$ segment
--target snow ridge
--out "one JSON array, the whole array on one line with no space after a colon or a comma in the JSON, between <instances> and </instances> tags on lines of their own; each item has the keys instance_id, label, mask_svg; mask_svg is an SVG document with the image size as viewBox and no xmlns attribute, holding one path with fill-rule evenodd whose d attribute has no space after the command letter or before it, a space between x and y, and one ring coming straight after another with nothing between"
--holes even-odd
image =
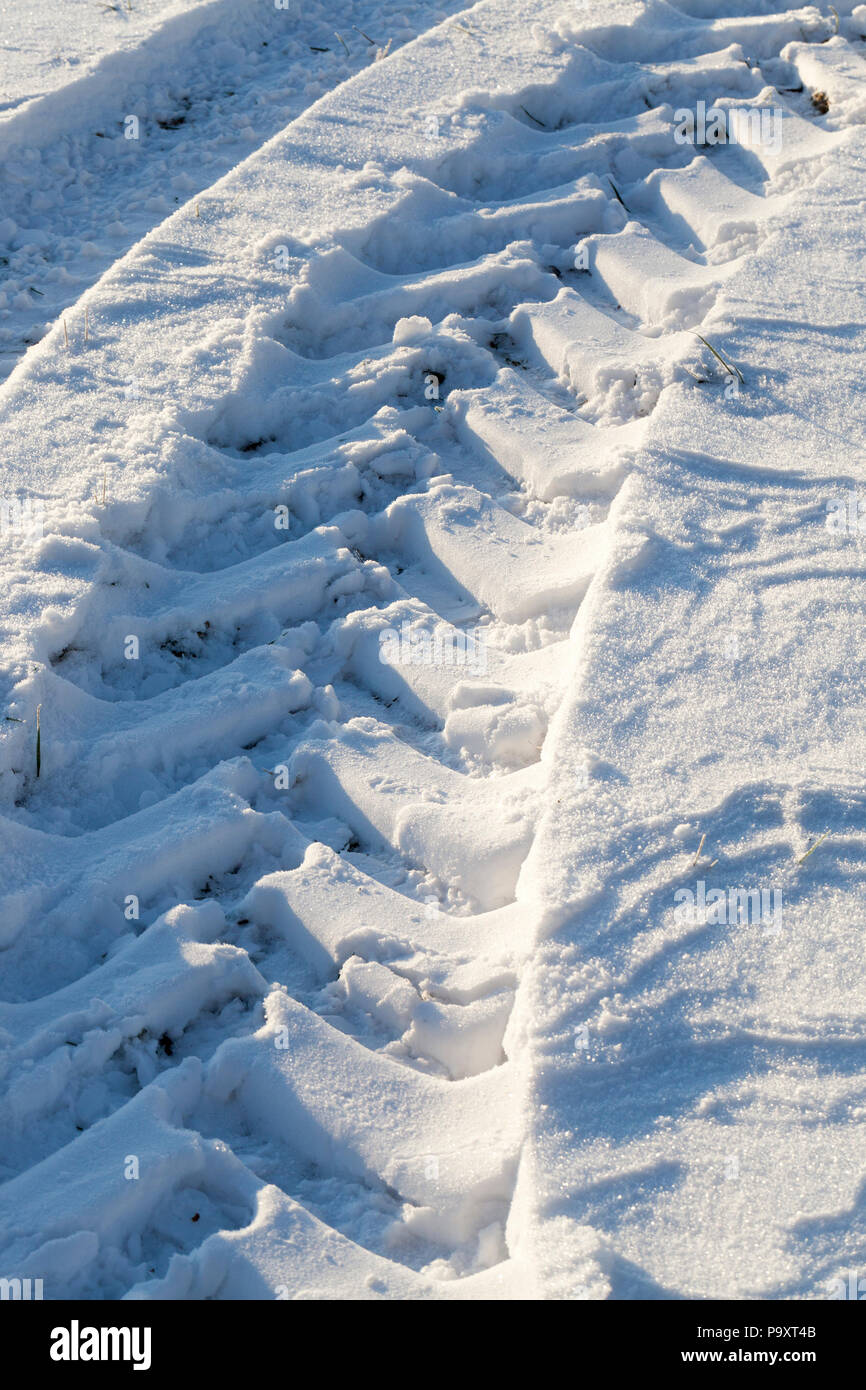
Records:
<instances>
[{"instance_id":1,"label":"snow ridge","mask_svg":"<svg viewBox=\"0 0 866 1390\"><path fill-rule=\"evenodd\" d=\"M533 1025L541 946L562 924L550 823L572 701L587 686L594 615L624 575L646 565L647 539L630 530L630 509L668 401L708 392L730 400L745 386L719 305L730 284L786 219L815 167L858 123L854 6L840 31L812 8L706 18L715 5L621 4L601 21L541 4L531 47L511 5L490 0L352 80L145 240L90 294L87 344L79 331L64 362L59 325L22 363L5 390L3 409L19 451L7 486L38 478L49 534L8 560L9 701L0 764L8 863L3 903L2 1116L10 1137L0 1198L3 1267L44 1279L52 1297L607 1297L613 1286L611 1242L590 1221L541 1210ZM695 145L672 138L677 112L705 98L721 109L779 110L779 146ZM26 422L37 398L55 410L64 477L35 462ZM584 787L610 770L587 749ZM42 709L39 776L31 759L36 706ZM818 75L831 114L815 115ZM56 408L81 388L80 413Z\"/></svg>"}]
</instances>

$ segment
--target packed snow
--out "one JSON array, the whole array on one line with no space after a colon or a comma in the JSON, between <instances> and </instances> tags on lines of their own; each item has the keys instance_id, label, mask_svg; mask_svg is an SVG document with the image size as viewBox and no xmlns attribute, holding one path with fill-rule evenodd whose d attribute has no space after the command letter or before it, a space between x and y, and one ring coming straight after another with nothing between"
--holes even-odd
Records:
<instances>
[{"instance_id":1,"label":"packed snow","mask_svg":"<svg viewBox=\"0 0 866 1390\"><path fill-rule=\"evenodd\" d=\"M783 0L438 0L286 0L61 2L49 28L24 0L6 0L0 64L0 345L3 484L0 496L0 1278L42 1280L46 1299L827 1299L866 1265L864 917L863 431L866 4L788 8Z\"/></svg>"}]
</instances>

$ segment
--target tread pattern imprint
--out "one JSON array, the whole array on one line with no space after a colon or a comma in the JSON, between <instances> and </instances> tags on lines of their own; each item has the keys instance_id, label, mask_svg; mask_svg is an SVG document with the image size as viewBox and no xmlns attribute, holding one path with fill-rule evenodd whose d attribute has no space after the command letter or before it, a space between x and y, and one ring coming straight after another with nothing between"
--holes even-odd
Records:
<instances>
[{"instance_id":1,"label":"tread pattern imprint","mask_svg":"<svg viewBox=\"0 0 866 1390\"><path fill-rule=\"evenodd\" d=\"M558 781L570 713L602 657L593 641L593 614L622 579L635 500L651 475L669 402L720 399L732 375L710 347L718 304L863 114L861 21L842 3L838 27L817 9L695 0L605 6L603 16L542 2L529 29L497 0L449 21L344 85L145 239L89 292L89 341L55 328L12 373L1 400L10 471L47 498L45 535L27 557L6 554L2 621L10 684L0 753L3 835L0 1227L4 1267L45 1276L53 1296L156 1298L510 1298L608 1296L619 1274L602 1218L557 1213L538 1171L544 1156L533 1076L543 1049L544 943L556 929ZM784 112L781 146L696 146L673 141L674 111L699 102ZM653 971L650 933L640 960L610 924L606 969L586 950L587 998L615 996L628 972ZM616 781L588 754L585 778L616 804ZM57 423L49 441L27 423L36 395ZM41 772L33 773L35 707L41 707Z\"/></svg>"}]
</instances>

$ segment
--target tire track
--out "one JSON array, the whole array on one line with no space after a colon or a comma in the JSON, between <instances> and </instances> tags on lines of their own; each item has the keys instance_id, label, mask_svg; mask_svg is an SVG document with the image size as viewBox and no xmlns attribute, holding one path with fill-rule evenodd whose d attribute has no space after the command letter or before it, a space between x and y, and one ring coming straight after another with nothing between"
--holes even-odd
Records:
<instances>
[{"instance_id":1,"label":"tire track","mask_svg":"<svg viewBox=\"0 0 866 1390\"><path fill-rule=\"evenodd\" d=\"M377 20L389 29L372 45L353 26L375 29L367 4L350 1L339 13L347 37L337 38L329 5L304 1L304 5L205 4L169 21L134 48L106 56L86 77L25 104L0 126L0 154L3 160L3 218L0 222L0 379L12 371L20 360L114 263L173 210L198 196L318 99L372 62L415 37L397 4L377 5ZM74 339L82 332L80 309L68 317ZM436 8L440 17L463 6L444 0ZM423 27L426 6L414 6Z\"/></svg>"},{"instance_id":2,"label":"tire track","mask_svg":"<svg viewBox=\"0 0 866 1390\"><path fill-rule=\"evenodd\" d=\"M170 519L157 491L134 527L117 519L100 575L54 649L52 683L73 714L38 788L24 776L9 821L32 875L34 857L51 864L49 892L19 899L19 928L36 905L77 923L52 966L60 993L24 997L35 946L11 926L9 959L23 995L2 1005L0 1026L48 1077L29 1102L51 1111L71 1076L116 1075L77 1139L52 1120L40 1169L10 1180L0 1198L26 1212L67 1152L135 1153L148 1172L148 1202L131 1211L119 1197L97 1221L95 1178L45 1228L73 1242L91 1285L140 1297L228 1297L256 1278L261 1296L516 1296L529 1296L535 1274L520 1269L525 1058L514 1000L542 921L536 886L522 871L543 814L553 747L545 742L573 662L580 660L581 603L606 566L619 498L663 392L673 385L723 390L735 376L700 340L729 272L785 205L792 184L836 138L786 106L782 159L659 152L663 125L710 80L719 101L736 68L733 102L759 106L763 77L724 47L780 36L777 16L694 23L689 62L610 63L629 28L578 29L556 85L513 92L467 146L415 180L390 210L313 248L279 315L250 317L230 388L193 437L225 482L203 523L195 492ZM572 125L573 63L594 69L596 100L621 99L621 130ZM83 837L69 832L112 762L124 781ZM39 1261L32 1233L19 1217L6 1255ZM237 507L240 522L213 567L187 568L207 554ZM290 521L286 541L246 524L259 509ZM118 943L113 924L131 894L139 914ZM21 1084L6 1092L12 1119L32 1118ZM481 169L491 207L467 207L467 193ZM667 104L634 116L629 106L664 91ZM136 666L118 656L130 634L140 643ZM804 26L790 17L781 38L796 47ZM421 234L432 202L436 256ZM331 1280L314 1259L322 1248L334 1253ZM136 987L118 995L112 962ZM552 169L553 185L514 188ZM128 1241L120 1274L108 1256ZM180 982L171 1008L165 978Z\"/></svg>"}]
</instances>

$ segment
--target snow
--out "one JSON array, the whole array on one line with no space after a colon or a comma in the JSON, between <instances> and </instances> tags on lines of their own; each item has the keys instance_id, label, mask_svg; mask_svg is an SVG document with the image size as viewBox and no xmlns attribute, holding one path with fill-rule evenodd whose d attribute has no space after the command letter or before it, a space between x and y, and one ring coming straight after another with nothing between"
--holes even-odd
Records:
<instances>
[{"instance_id":1,"label":"snow","mask_svg":"<svg viewBox=\"0 0 866 1390\"><path fill-rule=\"evenodd\" d=\"M392 51L416 37L397 0L379 0L373 16L364 0L348 0L336 18L327 0L285 0L279 6L259 0L123 0L101 5L85 0L57 0L50 25L36 24L30 0L5 0L0 69L0 155L4 164L4 193L0 225L0 269L6 270L0 290L0 377L11 371L27 347L39 341L64 309L69 308L146 233L195 194L206 189L321 96L374 61L390 42ZM457 0L440 0L437 6L418 5L418 30L461 7ZM376 28L382 44L363 36Z\"/></svg>"},{"instance_id":2,"label":"snow","mask_svg":"<svg viewBox=\"0 0 866 1390\"><path fill-rule=\"evenodd\" d=\"M48 1299L820 1298L866 1260L862 968L862 554L863 156L865 6L839 1L837 17L771 0L393 4L303 5L140 3L104 10L65 0L63 43L17 2L4 7L0 324L3 484L0 493L0 816L0 1275L43 1279ZM700 108L704 140L676 137ZM707 111L738 138L710 139Z\"/></svg>"}]
</instances>

